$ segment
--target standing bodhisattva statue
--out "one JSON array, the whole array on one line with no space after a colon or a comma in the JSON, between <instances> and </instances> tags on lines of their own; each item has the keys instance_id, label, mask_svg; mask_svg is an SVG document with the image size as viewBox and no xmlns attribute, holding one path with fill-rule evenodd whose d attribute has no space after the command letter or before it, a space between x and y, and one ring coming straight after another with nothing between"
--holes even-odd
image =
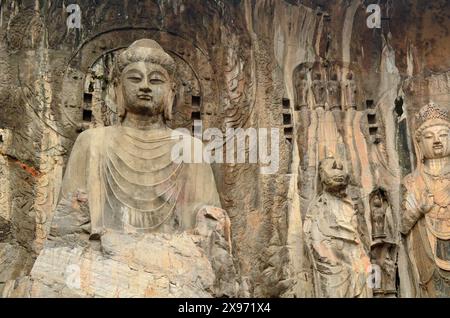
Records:
<instances>
[{"instance_id":1,"label":"standing bodhisattva statue","mask_svg":"<svg viewBox=\"0 0 450 318\"><path fill-rule=\"evenodd\" d=\"M450 120L448 110L431 103L422 108L416 118L417 126L414 143L416 150L418 165L416 170L405 178L403 183L405 188L403 204L402 225L402 233L406 235L406 246L415 287L414 296L419 297L450 297L450 138Z\"/></svg>"}]
</instances>

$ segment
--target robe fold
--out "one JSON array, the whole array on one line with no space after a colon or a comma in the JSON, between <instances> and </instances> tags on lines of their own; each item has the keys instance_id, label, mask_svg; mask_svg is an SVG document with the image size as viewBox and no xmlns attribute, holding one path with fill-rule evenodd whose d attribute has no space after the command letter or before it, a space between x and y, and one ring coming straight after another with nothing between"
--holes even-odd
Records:
<instances>
[{"instance_id":1,"label":"robe fold","mask_svg":"<svg viewBox=\"0 0 450 318\"><path fill-rule=\"evenodd\" d=\"M221 207L220 201L211 167L205 163L176 163L171 158L173 146L183 138L187 138L193 148L201 146L201 141L192 137L168 129L147 131L118 126L90 129L80 134L73 147L63 181L60 198L65 198L78 192L86 192L89 204L91 227L91 235L100 234L107 229L128 232L172 232L176 230L184 231L195 227L196 213L205 206Z\"/></svg>"},{"instance_id":2,"label":"robe fold","mask_svg":"<svg viewBox=\"0 0 450 318\"><path fill-rule=\"evenodd\" d=\"M406 177L404 181L405 193L403 203L402 226L401 231L406 237L406 249L409 256L410 269L415 289L414 296L419 297L448 297L450 293L450 175L435 177L418 170ZM435 205L425 216L420 210L421 197L427 192L433 194Z\"/></svg>"},{"instance_id":3,"label":"robe fold","mask_svg":"<svg viewBox=\"0 0 450 318\"><path fill-rule=\"evenodd\" d=\"M341 199L325 192L316 198L308 210L304 225L305 236L313 263L316 297L323 298L339 298L370 297L370 292L367 285L367 280L370 261L359 236L358 231L357 214L351 202L345 199Z\"/></svg>"}]
</instances>

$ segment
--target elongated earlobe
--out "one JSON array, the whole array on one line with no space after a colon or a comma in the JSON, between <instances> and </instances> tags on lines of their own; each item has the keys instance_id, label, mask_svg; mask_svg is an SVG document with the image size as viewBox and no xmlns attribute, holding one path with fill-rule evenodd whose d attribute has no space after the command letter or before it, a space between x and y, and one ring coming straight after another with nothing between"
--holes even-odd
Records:
<instances>
[{"instance_id":1,"label":"elongated earlobe","mask_svg":"<svg viewBox=\"0 0 450 318\"><path fill-rule=\"evenodd\" d=\"M121 85L116 82L113 84L113 88L112 99L113 99L115 104L116 104L117 114L119 118L119 122L122 122L125 117L126 113L126 110L124 106L124 100Z\"/></svg>"},{"instance_id":2,"label":"elongated earlobe","mask_svg":"<svg viewBox=\"0 0 450 318\"><path fill-rule=\"evenodd\" d=\"M167 94L165 107L164 112L164 118L168 121L172 120L172 113L173 107L175 100L175 87L173 87L171 91Z\"/></svg>"}]
</instances>

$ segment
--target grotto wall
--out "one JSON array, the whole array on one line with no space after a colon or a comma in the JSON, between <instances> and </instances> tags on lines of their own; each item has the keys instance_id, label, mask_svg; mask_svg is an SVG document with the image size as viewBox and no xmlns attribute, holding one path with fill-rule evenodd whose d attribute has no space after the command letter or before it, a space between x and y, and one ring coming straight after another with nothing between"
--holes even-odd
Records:
<instances>
[{"instance_id":1,"label":"grotto wall","mask_svg":"<svg viewBox=\"0 0 450 318\"><path fill-rule=\"evenodd\" d=\"M400 233L403 195L402 180L418 166L414 146L415 114L430 101L450 110L450 3L445 0L430 1L306 0L186 0L92 1L11 0L0 2L0 290L7 296L13 285L28 276L47 238L57 204L63 177L74 142L81 132L119 123L118 109L110 99L112 87L112 67L118 55L134 41L144 38L154 39L172 56L177 66L177 95L169 127L193 129L194 120L202 120L203 129L212 128L276 128L280 130L278 171L263 175L260 163L238 163L212 164L221 204L230 219L233 256L240 296L269 297L318 297L318 282L304 229L309 210L322 188L319 163L330 156L339 157L348 171L349 179L347 192L359 224L357 231L361 246L372 263L381 267L381 285L369 291L366 297L419 297L414 287L405 240ZM381 8L381 28L369 28L367 6L376 2ZM78 4L81 11L81 28L69 28L67 6L72 3ZM376 208L383 211L382 227L374 217Z\"/></svg>"}]
</instances>

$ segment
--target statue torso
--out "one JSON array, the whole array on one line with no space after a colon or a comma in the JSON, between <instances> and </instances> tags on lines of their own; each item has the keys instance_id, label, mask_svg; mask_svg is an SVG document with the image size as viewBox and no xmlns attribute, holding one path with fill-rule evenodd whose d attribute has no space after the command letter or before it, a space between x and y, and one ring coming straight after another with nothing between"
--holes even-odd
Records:
<instances>
[{"instance_id":1,"label":"statue torso","mask_svg":"<svg viewBox=\"0 0 450 318\"><path fill-rule=\"evenodd\" d=\"M63 194L81 189L87 192L93 233L108 229L126 232L172 232L192 228L195 222L195 213L204 205L221 207L211 168L206 164L174 163L171 157L173 146L180 141L180 133L173 134L172 130L145 131L121 126L114 126L87 130L72 150L74 158L69 161L68 170L63 186ZM183 136L193 142L202 143L190 136ZM78 172L85 171L83 176L73 176ZM80 160L79 156L84 156L86 160Z\"/></svg>"}]
</instances>

